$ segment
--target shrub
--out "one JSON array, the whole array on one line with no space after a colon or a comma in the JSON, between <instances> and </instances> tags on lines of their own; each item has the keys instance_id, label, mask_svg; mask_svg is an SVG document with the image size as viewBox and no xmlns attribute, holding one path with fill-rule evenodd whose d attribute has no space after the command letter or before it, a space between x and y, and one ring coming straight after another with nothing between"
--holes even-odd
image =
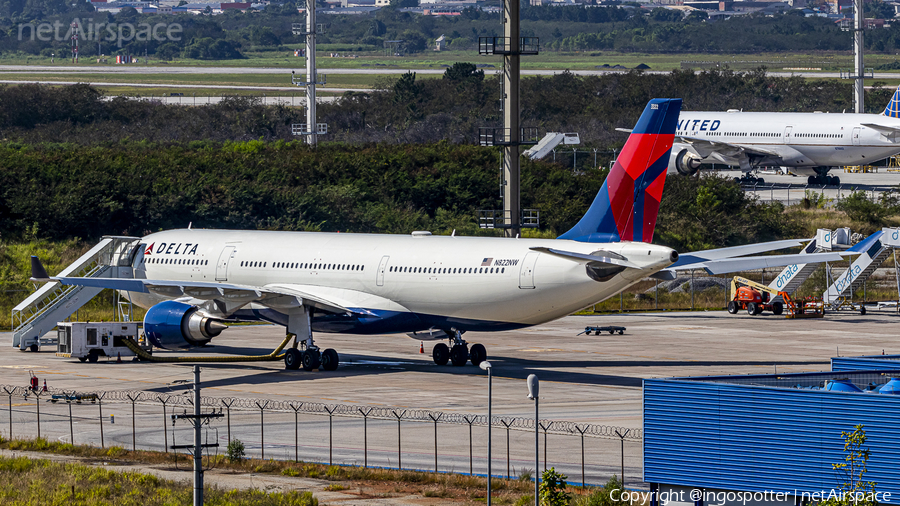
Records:
<instances>
[{"instance_id":1,"label":"shrub","mask_svg":"<svg viewBox=\"0 0 900 506\"><path fill-rule=\"evenodd\" d=\"M245 447L243 443L238 439L232 439L229 443L227 447L227 457L229 461L234 462L239 461L245 458Z\"/></svg>"},{"instance_id":2,"label":"shrub","mask_svg":"<svg viewBox=\"0 0 900 506\"><path fill-rule=\"evenodd\" d=\"M541 504L545 506L567 506L569 503L570 495L566 490L566 482L567 476L555 471L552 466L549 470L545 470L542 474L541 482L539 486L539 492Z\"/></svg>"},{"instance_id":3,"label":"shrub","mask_svg":"<svg viewBox=\"0 0 900 506\"><path fill-rule=\"evenodd\" d=\"M616 475L613 475L604 486L603 488L595 491L591 494L580 498L577 502L577 506L613 506L626 504L626 501L621 500L621 491L624 489L622 483ZM613 491L618 491L615 495Z\"/></svg>"}]
</instances>

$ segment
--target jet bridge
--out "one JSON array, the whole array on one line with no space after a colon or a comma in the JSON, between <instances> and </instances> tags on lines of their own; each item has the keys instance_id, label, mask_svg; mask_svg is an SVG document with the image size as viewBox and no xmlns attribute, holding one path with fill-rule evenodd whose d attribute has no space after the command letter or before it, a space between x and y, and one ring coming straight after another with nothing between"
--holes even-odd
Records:
<instances>
[{"instance_id":1,"label":"jet bridge","mask_svg":"<svg viewBox=\"0 0 900 506\"><path fill-rule=\"evenodd\" d=\"M833 231L826 229L818 229L816 238L804 247L800 255L833 251L842 251L851 248L851 234L849 228L840 228ZM786 266L773 280L768 286L772 289L792 294L816 269L821 264L817 263L809 263L805 264L797 264Z\"/></svg>"},{"instance_id":2,"label":"jet bridge","mask_svg":"<svg viewBox=\"0 0 900 506\"><path fill-rule=\"evenodd\" d=\"M102 291L102 288L64 285L58 282L48 282L12 309L13 346L23 350L37 351L41 345L55 344L56 338L42 338L61 321L65 320ZM134 258L138 251L140 237L104 236L101 241L81 257L58 274L60 276L89 277L133 277L132 267Z\"/></svg>"},{"instance_id":3,"label":"jet bridge","mask_svg":"<svg viewBox=\"0 0 900 506\"><path fill-rule=\"evenodd\" d=\"M561 143L568 145L575 145L580 144L579 133L570 133L548 132L536 145L523 152L523 155L533 160L540 159L547 155Z\"/></svg>"}]
</instances>

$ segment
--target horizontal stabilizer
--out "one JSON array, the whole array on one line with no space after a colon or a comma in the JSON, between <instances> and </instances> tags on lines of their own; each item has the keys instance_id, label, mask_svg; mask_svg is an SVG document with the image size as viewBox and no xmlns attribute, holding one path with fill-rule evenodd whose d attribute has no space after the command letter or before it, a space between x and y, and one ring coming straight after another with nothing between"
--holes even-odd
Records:
<instances>
[{"instance_id":1,"label":"horizontal stabilizer","mask_svg":"<svg viewBox=\"0 0 900 506\"><path fill-rule=\"evenodd\" d=\"M571 252L544 247L532 247L531 250L541 252L577 262L596 263L601 263L636 269L642 268L628 261L605 256L593 255Z\"/></svg>"}]
</instances>

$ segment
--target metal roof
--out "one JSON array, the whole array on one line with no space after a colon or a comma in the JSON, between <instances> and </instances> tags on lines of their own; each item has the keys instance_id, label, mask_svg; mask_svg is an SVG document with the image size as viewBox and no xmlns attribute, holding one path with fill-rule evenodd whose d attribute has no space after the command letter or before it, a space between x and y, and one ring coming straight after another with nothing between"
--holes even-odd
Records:
<instances>
[{"instance_id":1,"label":"metal roof","mask_svg":"<svg viewBox=\"0 0 900 506\"><path fill-rule=\"evenodd\" d=\"M813 389L828 380L848 378L862 388L871 382L883 383L893 375L900 376L900 370L680 378L644 380L644 482L671 485L751 492L779 491L794 494L828 492L839 487L845 479L832 469L832 464L843 462L845 457L842 432L851 432L858 423L864 425L871 453L866 480L876 482L877 492L891 492L894 504L900 500L900 437L896 422L900 413L900 396L858 392L854 393Z\"/></svg>"}]
</instances>

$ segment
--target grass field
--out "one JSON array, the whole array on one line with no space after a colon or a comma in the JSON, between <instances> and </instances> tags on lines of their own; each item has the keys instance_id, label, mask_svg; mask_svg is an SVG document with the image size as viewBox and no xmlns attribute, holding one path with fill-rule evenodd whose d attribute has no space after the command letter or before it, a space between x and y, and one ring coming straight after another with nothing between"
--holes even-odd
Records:
<instances>
[{"instance_id":1,"label":"grass field","mask_svg":"<svg viewBox=\"0 0 900 506\"><path fill-rule=\"evenodd\" d=\"M125 504L146 506L190 503L191 482L177 483L139 472L121 473L78 463L60 463L23 457L7 458L0 457L0 478L4 483L0 488L0 501L4 504L54 505L63 504ZM456 474L317 464L255 459L241 459L233 462L220 455L210 462L203 462L215 469L233 474L255 473L308 478L331 482L324 490L342 491L360 498L374 497L387 498L415 495L425 498L452 498L460 504L479 504L485 502L486 481L484 477ZM122 465L138 464L167 467L174 463L172 454L147 451L128 451L120 447L100 448L89 446L78 446L39 439L0 441L0 447L12 450L62 455ZM310 492L270 493L258 490L223 490L207 486L204 495L208 505L274 505L311 506L319 503ZM492 480L492 502L505 505L531 504L533 484L529 473L519 479L507 480L496 478ZM574 505L602 504L595 502L602 491L596 487L583 488L568 486Z\"/></svg>"},{"instance_id":2,"label":"grass field","mask_svg":"<svg viewBox=\"0 0 900 506\"><path fill-rule=\"evenodd\" d=\"M734 55L726 54L687 54L622 53L611 51L560 52L545 51L538 55L523 57L520 62L523 69L540 69L559 70L570 69L589 70L605 64L620 65L631 68L643 63L655 70L667 71L682 68L682 62L720 62L733 68L744 69L766 66L772 70L795 66L820 68L824 71L846 70L852 67L852 56L851 52L817 53L767 53ZM437 68L460 61L500 65L500 56L478 55L476 47L466 51L443 51L439 53L431 51L406 56L386 56L383 51L341 51L337 49L321 49L317 51L319 68L363 68L380 65L414 69ZM143 60L137 65L163 66L226 67L268 67L299 68L305 65L305 59L293 56L292 48L279 52L248 53L246 58L233 60L196 60L180 59L168 62L153 59ZM0 58L0 64L51 65L49 57L6 55ZM53 65L103 68L115 65L113 58L107 56L107 63L96 64L96 57L83 56L77 65L70 60L57 58ZM873 67L898 60L898 56L873 53L866 55L866 67ZM335 51L342 57L330 57Z\"/></svg>"}]
</instances>

